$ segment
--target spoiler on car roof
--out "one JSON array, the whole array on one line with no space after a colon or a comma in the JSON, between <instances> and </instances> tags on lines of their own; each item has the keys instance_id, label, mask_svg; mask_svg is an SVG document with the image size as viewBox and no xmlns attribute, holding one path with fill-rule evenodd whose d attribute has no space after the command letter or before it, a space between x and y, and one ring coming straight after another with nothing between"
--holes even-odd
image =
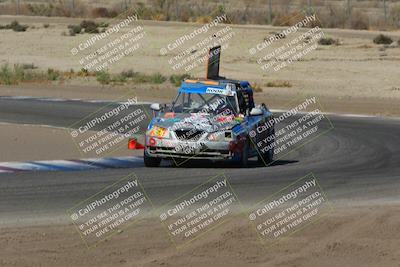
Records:
<instances>
[{"instance_id":1,"label":"spoiler on car roof","mask_svg":"<svg viewBox=\"0 0 400 267\"><path fill-rule=\"evenodd\" d=\"M219 79L224 78L219 76L220 62L221 48L220 44L219 46L216 46L209 49L206 74L206 79L218 80Z\"/></svg>"}]
</instances>

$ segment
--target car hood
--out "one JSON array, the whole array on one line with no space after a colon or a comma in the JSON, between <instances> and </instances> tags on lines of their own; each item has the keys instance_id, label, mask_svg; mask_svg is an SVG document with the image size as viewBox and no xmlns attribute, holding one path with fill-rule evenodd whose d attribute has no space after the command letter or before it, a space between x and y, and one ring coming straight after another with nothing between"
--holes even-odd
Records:
<instances>
[{"instance_id":1,"label":"car hood","mask_svg":"<svg viewBox=\"0 0 400 267\"><path fill-rule=\"evenodd\" d=\"M165 128L169 130L188 129L193 129L193 128L207 132L213 132L231 129L235 126L241 123L242 118L235 117L231 115L227 116L195 113L190 114L186 113L164 113L159 115L155 120L154 124L160 127Z\"/></svg>"}]
</instances>

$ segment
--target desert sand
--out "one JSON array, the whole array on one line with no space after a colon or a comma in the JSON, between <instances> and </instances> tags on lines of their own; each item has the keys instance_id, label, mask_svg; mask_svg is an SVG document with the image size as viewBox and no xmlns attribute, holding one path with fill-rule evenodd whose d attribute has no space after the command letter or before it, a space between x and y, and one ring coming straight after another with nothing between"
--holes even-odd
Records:
<instances>
[{"instance_id":1,"label":"desert sand","mask_svg":"<svg viewBox=\"0 0 400 267\"><path fill-rule=\"evenodd\" d=\"M330 29L322 29L326 37L331 37L339 40L340 45L326 46L319 45L317 49L304 56L302 60L294 63L279 71L262 70L256 61L258 57L249 55L249 49L259 43L273 32L277 32L285 28L279 27L248 25L229 25L235 34L228 42L229 46L222 54L221 74L227 77L249 80L263 88L263 92L256 94L256 100L266 102L271 108L280 108L292 99L302 95L317 96L323 105L329 112L369 114L381 116L400 116L398 105L400 98L400 78L398 74L400 59L400 48L396 42L400 37L400 32L384 32L396 41L390 46L376 45L371 40L381 32L375 31L365 31ZM67 24L79 23L80 19L31 17L0 16L0 23L4 24L18 18L19 22L37 27L18 34L10 30L1 30L0 63L19 64L32 63L40 69L54 68L66 71L72 69L80 71L79 56L73 56L69 50L92 36L87 34L81 34L73 37L60 35L67 30ZM131 83L124 86L102 86L92 79L79 79L47 84L21 85L12 87L0 86L0 95L28 95L46 97L52 97L102 99L106 98L115 99L125 90L135 90L143 100L169 102L177 89L167 81L160 85L136 84ZM144 73L152 73L159 72L167 76L173 74L183 74L184 70L174 71L168 63L172 56L176 55L175 51L163 56L159 53L161 48L174 41L182 35L200 27L200 24L171 22L139 21L135 24L143 26L146 36L141 42L141 48L112 65L108 71L115 73L130 69ZM267 87L266 83L276 81L288 81L293 86L287 88ZM191 76L204 77L204 66L199 66L190 71ZM275 43L275 48L285 43L284 39ZM294 36L304 33L305 29L300 29ZM42 23L50 23L50 28L44 28ZM115 33L115 37L122 35L126 29L119 33ZM227 25L219 25L220 29Z\"/></svg>"},{"instance_id":2,"label":"desert sand","mask_svg":"<svg viewBox=\"0 0 400 267\"><path fill-rule=\"evenodd\" d=\"M260 243L254 230L244 216L238 216L178 250L171 243L158 218L148 219L142 221L88 250L71 224L27 226L17 225L0 228L0 265L5 266L136 266L302 266L388 266L399 267L400 253L398 249L400 242L399 206L394 206L382 204L368 207L356 205L346 206L336 206L333 212L290 236L283 238L273 245L266 247Z\"/></svg>"},{"instance_id":3,"label":"desert sand","mask_svg":"<svg viewBox=\"0 0 400 267\"><path fill-rule=\"evenodd\" d=\"M335 203L333 212L292 235L267 248L260 243L254 230L243 215L237 215L229 221L179 250L173 246L157 218L148 218L121 232L89 251L68 219L53 224L46 222L33 225L20 223L0 225L0 266L229 266L400 266L400 212L398 203L351 203L340 205ZM255 94L256 102L265 102L271 109L289 109L291 101L307 96L316 96L325 112L350 113L400 117L400 78L399 73L400 49L398 45L387 47L373 44L372 39L380 32L327 29L322 29L326 35L340 40L340 46L321 46L303 59L278 72L266 72L261 70L254 57L249 57L248 50L272 32L284 28L264 26L245 25L241 26L231 25L235 34L222 58L221 73L226 76L241 79L246 79L261 86L263 91ZM80 69L79 60L70 53L71 48L88 38L89 35L63 36L68 24L79 23L80 19L0 16L0 24L10 23L13 19L37 27L24 33L16 33L9 30L0 31L0 64L33 63L41 69L54 68L63 70ZM139 101L168 102L176 93L176 88L168 82L158 85L141 84L120 86L101 86L93 80L78 79L59 82L10 86L0 86L0 95L113 100L131 90L137 94ZM79 155L65 129L27 125L0 124L0 148L11 153L0 153L0 161L34 160L75 158ZM167 63L170 56L161 56L159 52L162 47L201 25L188 23L140 21L147 33L140 51L123 59L109 70L114 73L129 69L146 73L160 72L166 75L176 74ZM266 83L272 81L287 81L293 86L288 88L266 87ZM203 77L205 71L203 67L191 71L191 75ZM397 41L400 37L400 32L388 32ZM42 23L50 23L50 28L44 28ZM122 155L133 155L127 149Z\"/></svg>"}]
</instances>

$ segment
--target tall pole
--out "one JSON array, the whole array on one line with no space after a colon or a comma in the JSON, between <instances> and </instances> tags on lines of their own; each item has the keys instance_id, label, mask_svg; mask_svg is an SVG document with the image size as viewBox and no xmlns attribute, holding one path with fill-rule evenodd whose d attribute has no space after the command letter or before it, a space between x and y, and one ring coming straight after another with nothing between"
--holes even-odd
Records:
<instances>
[{"instance_id":1,"label":"tall pole","mask_svg":"<svg viewBox=\"0 0 400 267\"><path fill-rule=\"evenodd\" d=\"M269 6L269 14L268 21L269 19L269 24L272 24L272 0L269 0L269 4L268 2Z\"/></svg>"},{"instance_id":2,"label":"tall pole","mask_svg":"<svg viewBox=\"0 0 400 267\"><path fill-rule=\"evenodd\" d=\"M180 19L180 11L178 3L178 0L175 0L175 10L176 20L179 21Z\"/></svg>"},{"instance_id":3,"label":"tall pole","mask_svg":"<svg viewBox=\"0 0 400 267\"><path fill-rule=\"evenodd\" d=\"M352 18L351 13L352 9L351 7L351 3L350 1L352 0L347 0L347 12L350 28L352 24Z\"/></svg>"},{"instance_id":4,"label":"tall pole","mask_svg":"<svg viewBox=\"0 0 400 267\"><path fill-rule=\"evenodd\" d=\"M384 15L385 19L385 26L387 23L387 13L386 0L383 0Z\"/></svg>"},{"instance_id":5,"label":"tall pole","mask_svg":"<svg viewBox=\"0 0 400 267\"><path fill-rule=\"evenodd\" d=\"M16 5L17 3L16 10L17 15L19 15L20 11L20 0L17 0Z\"/></svg>"},{"instance_id":6,"label":"tall pole","mask_svg":"<svg viewBox=\"0 0 400 267\"><path fill-rule=\"evenodd\" d=\"M73 16L75 8L75 0L71 0L71 16Z\"/></svg>"},{"instance_id":7,"label":"tall pole","mask_svg":"<svg viewBox=\"0 0 400 267\"><path fill-rule=\"evenodd\" d=\"M311 0L308 0L308 6L307 15L311 15L312 11L311 13L312 8L311 5Z\"/></svg>"}]
</instances>

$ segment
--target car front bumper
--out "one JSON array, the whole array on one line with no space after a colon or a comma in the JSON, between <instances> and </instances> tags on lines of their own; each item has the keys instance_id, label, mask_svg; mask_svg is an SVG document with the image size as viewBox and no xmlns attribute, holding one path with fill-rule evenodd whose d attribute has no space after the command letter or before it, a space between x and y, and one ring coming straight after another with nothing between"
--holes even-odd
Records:
<instances>
[{"instance_id":1,"label":"car front bumper","mask_svg":"<svg viewBox=\"0 0 400 267\"><path fill-rule=\"evenodd\" d=\"M229 141L198 141L194 142L169 139L162 139L150 137L146 137L146 144L145 148L147 155L152 157L156 157L168 159L175 158L192 159L203 159L226 160L231 159L234 157L233 153L229 151Z\"/></svg>"}]
</instances>

